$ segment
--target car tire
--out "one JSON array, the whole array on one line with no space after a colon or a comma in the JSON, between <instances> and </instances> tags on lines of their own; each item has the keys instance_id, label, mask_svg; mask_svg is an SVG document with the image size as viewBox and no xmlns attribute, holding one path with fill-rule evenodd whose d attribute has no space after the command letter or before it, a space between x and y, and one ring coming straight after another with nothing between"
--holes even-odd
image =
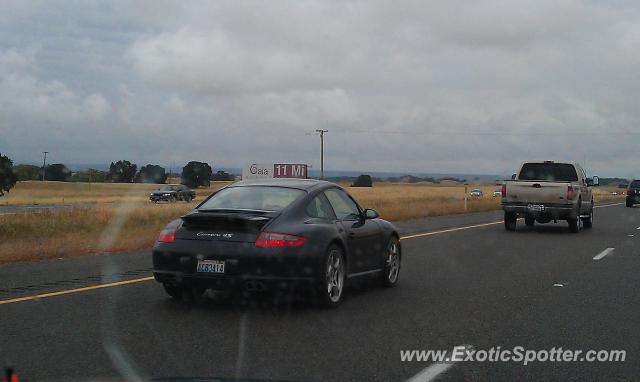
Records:
<instances>
[{"instance_id":1,"label":"car tire","mask_svg":"<svg viewBox=\"0 0 640 382\"><path fill-rule=\"evenodd\" d=\"M383 287L393 287L397 284L401 267L401 247L399 239L395 236L392 236L389 240L386 250L385 257L385 263L381 278Z\"/></svg>"},{"instance_id":2,"label":"car tire","mask_svg":"<svg viewBox=\"0 0 640 382\"><path fill-rule=\"evenodd\" d=\"M574 219L569 219L567 220L569 227L569 228L572 233L576 233L580 232L581 226L579 217Z\"/></svg>"},{"instance_id":3,"label":"car tire","mask_svg":"<svg viewBox=\"0 0 640 382\"><path fill-rule=\"evenodd\" d=\"M583 227L586 229L592 228L593 224L594 213L593 210L593 208L588 216L588 217L582 219Z\"/></svg>"},{"instance_id":4,"label":"car tire","mask_svg":"<svg viewBox=\"0 0 640 382\"><path fill-rule=\"evenodd\" d=\"M169 196L169 201L170 203L174 203L177 202L178 199L177 196L171 196L170 198Z\"/></svg>"},{"instance_id":5,"label":"car tire","mask_svg":"<svg viewBox=\"0 0 640 382\"><path fill-rule=\"evenodd\" d=\"M509 231L516 231L517 225L517 214L508 212L505 212L504 217L504 225L506 230Z\"/></svg>"},{"instance_id":6,"label":"car tire","mask_svg":"<svg viewBox=\"0 0 640 382\"><path fill-rule=\"evenodd\" d=\"M633 203L632 203L628 201L626 201L626 207L632 208L633 207Z\"/></svg>"},{"instance_id":7,"label":"car tire","mask_svg":"<svg viewBox=\"0 0 640 382\"><path fill-rule=\"evenodd\" d=\"M328 308L336 308L343 300L346 281L346 264L344 260L344 255L342 250L339 246L334 244L329 247L325 256L323 263L323 267L320 279L316 288L317 294L320 300L321 305Z\"/></svg>"},{"instance_id":8,"label":"car tire","mask_svg":"<svg viewBox=\"0 0 640 382\"><path fill-rule=\"evenodd\" d=\"M535 218L534 217L530 215L526 215L525 218L525 222L526 226L530 227L534 226L535 222Z\"/></svg>"}]
</instances>

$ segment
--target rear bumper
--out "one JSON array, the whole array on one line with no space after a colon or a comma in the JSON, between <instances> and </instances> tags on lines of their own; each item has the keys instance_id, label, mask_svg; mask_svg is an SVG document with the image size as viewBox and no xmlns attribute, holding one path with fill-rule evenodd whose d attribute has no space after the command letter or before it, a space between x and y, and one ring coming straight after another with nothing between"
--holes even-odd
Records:
<instances>
[{"instance_id":1,"label":"rear bumper","mask_svg":"<svg viewBox=\"0 0 640 382\"><path fill-rule=\"evenodd\" d=\"M218 289L224 289L239 286L250 280L262 281L266 284L277 284L281 285L302 282L312 282L320 278L322 261L324 256L324 250L317 253L301 252L296 248L288 248L289 251L278 249L270 249L246 247L240 250L233 250L232 246L221 248L215 252L224 254L207 254L206 250L191 247L188 252L181 250L180 245L175 243L168 244L158 243L152 251L154 276L157 281L173 285L187 285ZM211 273L199 273L196 269L199 260L216 260L225 262L225 274Z\"/></svg>"},{"instance_id":2,"label":"rear bumper","mask_svg":"<svg viewBox=\"0 0 640 382\"><path fill-rule=\"evenodd\" d=\"M317 278L309 277L285 277L252 275L222 276L193 275L182 272L160 271L154 271L154 276L155 280L161 283L171 285L178 285L192 287L197 287L220 290L241 288L248 282L258 281L270 289L277 288L286 288L296 284L311 284L315 282Z\"/></svg>"},{"instance_id":3,"label":"rear bumper","mask_svg":"<svg viewBox=\"0 0 640 382\"><path fill-rule=\"evenodd\" d=\"M559 220L576 219L578 216L577 207L573 204L547 204L519 203L510 202L501 204L503 210L508 213L514 213L523 216L532 216L537 219L548 220ZM537 210L533 209L532 205L543 206L543 210Z\"/></svg>"},{"instance_id":4,"label":"rear bumper","mask_svg":"<svg viewBox=\"0 0 640 382\"><path fill-rule=\"evenodd\" d=\"M626 198L626 202L629 204L640 204L640 195L634 195L632 196L627 196Z\"/></svg>"}]
</instances>

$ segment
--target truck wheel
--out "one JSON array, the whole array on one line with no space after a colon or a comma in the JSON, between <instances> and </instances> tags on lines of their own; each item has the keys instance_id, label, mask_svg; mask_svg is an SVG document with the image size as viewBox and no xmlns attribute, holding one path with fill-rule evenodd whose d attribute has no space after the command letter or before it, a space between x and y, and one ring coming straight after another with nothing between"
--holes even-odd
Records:
<instances>
[{"instance_id":1,"label":"truck wheel","mask_svg":"<svg viewBox=\"0 0 640 382\"><path fill-rule=\"evenodd\" d=\"M525 222L526 226L530 227L534 226L535 220L535 218L534 217L530 215L526 215L525 218Z\"/></svg>"},{"instance_id":2,"label":"truck wheel","mask_svg":"<svg viewBox=\"0 0 640 382\"><path fill-rule=\"evenodd\" d=\"M584 228L589 229L587 228L592 228L593 222L594 213L592 209L590 213L588 216L588 217L582 219L582 221Z\"/></svg>"},{"instance_id":3,"label":"truck wheel","mask_svg":"<svg viewBox=\"0 0 640 382\"><path fill-rule=\"evenodd\" d=\"M626 201L626 207L630 207L629 208L633 207L633 203L629 201Z\"/></svg>"},{"instance_id":4,"label":"truck wheel","mask_svg":"<svg viewBox=\"0 0 640 382\"><path fill-rule=\"evenodd\" d=\"M569 228L572 233L578 233L580 230L580 219L578 218L574 218L576 219L568 219Z\"/></svg>"},{"instance_id":5,"label":"truck wheel","mask_svg":"<svg viewBox=\"0 0 640 382\"><path fill-rule=\"evenodd\" d=\"M505 228L508 231L515 231L517 226L517 214L508 212L505 212L504 218L504 222Z\"/></svg>"}]
</instances>

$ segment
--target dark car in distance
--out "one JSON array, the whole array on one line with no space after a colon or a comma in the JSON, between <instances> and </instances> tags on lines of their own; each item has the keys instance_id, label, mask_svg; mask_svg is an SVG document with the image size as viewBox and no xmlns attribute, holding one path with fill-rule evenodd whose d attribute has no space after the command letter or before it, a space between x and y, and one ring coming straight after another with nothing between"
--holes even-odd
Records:
<instances>
[{"instance_id":1,"label":"dark car in distance","mask_svg":"<svg viewBox=\"0 0 640 382\"><path fill-rule=\"evenodd\" d=\"M640 180L633 180L629 185L626 191L626 207L632 207L636 204L640 204Z\"/></svg>"},{"instance_id":2,"label":"dark car in distance","mask_svg":"<svg viewBox=\"0 0 640 382\"><path fill-rule=\"evenodd\" d=\"M380 218L375 210L362 208L343 188L330 182L308 179L267 179L238 182L216 191L191 212L168 224L161 233L152 250L154 275L171 297L180 298L186 295L201 294L207 289L225 290L239 288L249 291L286 287L302 284L310 285L324 305L335 306L341 302L345 285L349 279L364 276L376 277L384 286L394 286L397 282L400 268L401 248L398 232L392 224Z\"/></svg>"},{"instance_id":3,"label":"dark car in distance","mask_svg":"<svg viewBox=\"0 0 640 382\"><path fill-rule=\"evenodd\" d=\"M188 202L196 198L196 192L183 185L166 185L155 191L151 193L149 197L150 201L155 202L161 201L176 202L180 200Z\"/></svg>"}]
</instances>

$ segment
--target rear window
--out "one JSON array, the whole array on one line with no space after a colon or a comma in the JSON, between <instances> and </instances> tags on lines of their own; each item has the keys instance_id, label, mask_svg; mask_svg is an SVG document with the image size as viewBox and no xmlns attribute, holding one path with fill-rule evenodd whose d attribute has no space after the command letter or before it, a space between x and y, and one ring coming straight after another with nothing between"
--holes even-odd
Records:
<instances>
[{"instance_id":1,"label":"rear window","mask_svg":"<svg viewBox=\"0 0 640 382\"><path fill-rule=\"evenodd\" d=\"M297 189L282 187L256 186L244 186L240 187L231 187L223 189L202 204L199 208L200 210L219 209L234 209L251 210L278 211L283 209L289 205L294 201L305 194L305 191Z\"/></svg>"},{"instance_id":2,"label":"rear window","mask_svg":"<svg viewBox=\"0 0 640 382\"><path fill-rule=\"evenodd\" d=\"M640 188L640 180L636 180L632 181L629 187L632 188L637 189L635 188Z\"/></svg>"},{"instance_id":3,"label":"rear window","mask_svg":"<svg viewBox=\"0 0 640 382\"><path fill-rule=\"evenodd\" d=\"M578 179L577 173L574 166L570 164L550 163L525 163L522 168L518 178L519 180L544 181L577 181Z\"/></svg>"}]
</instances>

